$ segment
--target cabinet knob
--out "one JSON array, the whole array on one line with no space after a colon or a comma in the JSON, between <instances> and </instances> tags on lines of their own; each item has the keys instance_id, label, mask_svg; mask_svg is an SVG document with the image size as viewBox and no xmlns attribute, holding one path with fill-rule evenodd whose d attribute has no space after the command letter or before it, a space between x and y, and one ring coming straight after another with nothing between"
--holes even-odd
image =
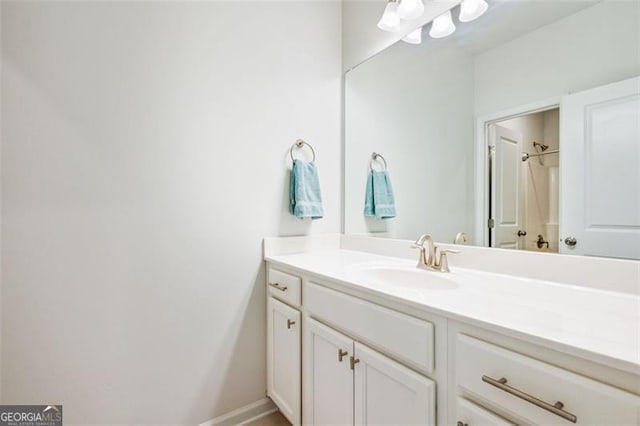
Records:
<instances>
[{"instance_id":1,"label":"cabinet knob","mask_svg":"<svg viewBox=\"0 0 640 426\"><path fill-rule=\"evenodd\" d=\"M570 236L566 238L565 237L564 242L566 245L571 247L576 246L577 242L577 239L573 237Z\"/></svg>"},{"instance_id":2,"label":"cabinet knob","mask_svg":"<svg viewBox=\"0 0 640 426\"><path fill-rule=\"evenodd\" d=\"M344 357L347 355L348 355L348 351L343 351L342 349L338 349L338 358L339 362L342 362Z\"/></svg>"},{"instance_id":3,"label":"cabinet knob","mask_svg":"<svg viewBox=\"0 0 640 426\"><path fill-rule=\"evenodd\" d=\"M523 230L518 230L517 235L519 236L517 237L526 236L527 234L527 232Z\"/></svg>"},{"instance_id":4,"label":"cabinet knob","mask_svg":"<svg viewBox=\"0 0 640 426\"><path fill-rule=\"evenodd\" d=\"M468 426L468 424L466 423L461 422L463 421L458 421L456 426Z\"/></svg>"},{"instance_id":5,"label":"cabinet knob","mask_svg":"<svg viewBox=\"0 0 640 426\"><path fill-rule=\"evenodd\" d=\"M287 328L290 329L293 324L294 326L296 322L292 320L287 320Z\"/></svg>"}]
</instances>

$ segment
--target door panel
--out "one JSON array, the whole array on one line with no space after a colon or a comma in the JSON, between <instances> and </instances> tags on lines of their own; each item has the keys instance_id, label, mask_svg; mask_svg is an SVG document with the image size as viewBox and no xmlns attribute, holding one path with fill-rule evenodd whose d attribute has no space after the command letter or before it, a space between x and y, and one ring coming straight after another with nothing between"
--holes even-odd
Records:
<instances>
[{"instance_id":1,"label":"door panel","mask_svg":"<svg viewBox=\"0 0 640 426\"><path fill-rule=\"evenodd\" d=\"M560 157L561 188L560 223L561 241L568 237L574 237L577 242L573 247L561 242L560 249L562 253L640 259L640 77L569 95L564 97L561 106L561 131L562 151Z\"/></svg>"},{"instance_id":2,"label":"door panel","mask_svg":"<svg viewBox=\"0 0 640 426\"><path fill-rule=\"evenodd\" d=\"M268 370L267 386L269 395L279 408L283 415L289 419L294 425L300 424L301 416L301 331L300 312L271 297L268 297L268 326L267 330Z\"/></svg>"},{"instance_id":3,"label":"door panel","mask_svg":"<svg viewBox=\"0 0 640 426\"><path fill-rule=\"evenodd\" d=\"M312 319L305 319L304 362L304 425L353 425L353 374L350 368L349 357L353 355L353 341L345 336L331 329ZM341 361L339 354L343 354Z\"/></svg>"},{"instance_id":4,"label":"door panel","mask_svg":"<svg viewBox=\"0 0 640 426\"><path fill-rule=\"evenodd\" d=\"M354 366L355 378L355 425L435 425L435 383L429 379L376 352L356 341L355 346L355 358L360 361Z\"/></svg>"},{"instance_id":5,"label":"door panel","mask_svg":"<svg viewBox=\"0 0 640 426\"><path fill-rule=\"evenodd\" d=\"M491 126L491 138L494 149L494 158L492 170L492 213L495 223L493 230L492 246L501 248L520 249L524 243L518 235L522 225L523 208L520 193L522 189L521 167L522 143L522 135L515 131L496 125Z\"/></svg>"}]
</instances>

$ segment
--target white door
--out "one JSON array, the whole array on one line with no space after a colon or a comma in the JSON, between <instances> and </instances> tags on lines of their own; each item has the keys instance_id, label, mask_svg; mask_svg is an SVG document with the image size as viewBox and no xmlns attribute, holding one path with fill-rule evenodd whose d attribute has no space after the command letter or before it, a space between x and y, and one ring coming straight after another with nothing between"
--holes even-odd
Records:
<instances>
[{"instance_id":1,"label":"white door","mask_svg":"<svg viewBox=\"0 0 640 426\"><path fill-rule=\"evenodd\" d=\"M524 248L525 242L523 224L523 199L520 195L522 190L522 134L498 125L492 125L490 130L493 149L492 174L492 217L494 221L494 227L491 235L492 247L515 249Z\"/></svg>"},{"instance_id":2,"label":"white door","mask_svg":"<svg viewBox=\"0 0 640 426\"><path fill-rule=\"evenodd\" d=\"M299 425L301 420L301 333L300 312L271 297L268 297L267 338L267 361L268 365L267 372L267 393L287 419L294 425Z\"/></svg>"},{"instance_id":3,"label":"white door","mask_svg":"<svg viewBox=\"0 0 640 426\"><path fill-rule=\"evenodd\" d=\"M562 98L560 132L561 142L560 165L560 253L640 259L640 78L635 78L566 96Z\"/></svg>"},{"instance_id":4,"label":"white door","mask_svg":"<svg viewBox=\"0 0 640 426\"><path fill-rule=\"evenodd\" d=\"M435 425L436 414L435 395L435 382L409 369L361 344L356 341L355 346L356 363L354 364L355 380L355 425Z\"/></svg>"},{"instance_id":5,"label":"white door","mask_svg":"<svg viewBox=\"0 0 640 426\"><path fill-rule=\"evenodd\" d=\"M353 354L353 341L345 336L311 319L305 318L304 331L304 365L303 369L304 385L304 393L303 412L305 425L353 425L353 373L350 367L350 358Z\"/></svg>"}]
</instances>

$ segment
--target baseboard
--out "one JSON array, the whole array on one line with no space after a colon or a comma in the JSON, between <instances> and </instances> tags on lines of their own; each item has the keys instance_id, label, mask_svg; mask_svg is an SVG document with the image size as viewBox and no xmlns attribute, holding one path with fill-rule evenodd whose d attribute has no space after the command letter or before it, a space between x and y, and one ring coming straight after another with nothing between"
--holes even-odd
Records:
<instances>
[{"instance_id":1,"label":"baseboard","mask_svg":"<svg viewBox=\"0 0 640 426\"><path fill-rule=\"evenodd\" d=\"M235 426L244 424L253 421L277 411L277 407L269 398L265 398L228 413L202 423L198 426Z\"/></svg>"}]
</instances>

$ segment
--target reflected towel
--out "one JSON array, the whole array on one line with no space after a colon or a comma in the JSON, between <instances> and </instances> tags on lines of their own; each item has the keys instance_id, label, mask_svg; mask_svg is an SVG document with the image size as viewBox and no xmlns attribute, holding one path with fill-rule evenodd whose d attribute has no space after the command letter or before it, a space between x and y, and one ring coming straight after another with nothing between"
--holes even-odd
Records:
<instances>
[{"instance_id":1,"label":"reflected towel","mask_svg":"<svg viewBox=\"0 0 640 426\"><path fill-rule=\"evenodd\" d=\"M390 179L386 170L384 171L371 171L368 176L366 189L364 215L366 216L375 217L382 219L387 219L395 217L396 213L395 208L395 202Z\"/></svg>"},{"instance_id":2,"label":"reflected towel","mask_svg":"<svg viewBox=\"0 0 640 426\"><path fill-rule=\"evenodd\" d=\"M317 168L314 162L307 162L295 159L293 162L293 166L290 177L290 213L300 219L307 218L318 219L323 217L323 209L319 182Z\"/></svg>"}]
</instances>

